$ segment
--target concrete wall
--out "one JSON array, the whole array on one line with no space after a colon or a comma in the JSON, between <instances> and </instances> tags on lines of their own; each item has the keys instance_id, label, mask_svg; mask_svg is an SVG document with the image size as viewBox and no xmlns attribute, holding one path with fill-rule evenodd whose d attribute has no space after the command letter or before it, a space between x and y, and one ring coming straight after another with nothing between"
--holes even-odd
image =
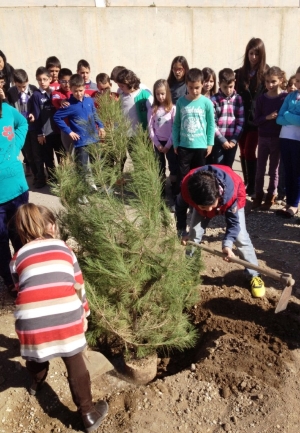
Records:
<instances>
[{"instance_id":1,"label":"concrete wall","mask_svg":"<svg viewBox=\"0 0 300 433\"><path fill-rule=\"evenodd\" d=\"M123 65L134 70L145 84L152 87L154 80L168 76L171 60L177 55L185 55L191 67L199 67L210 66L217 71L224 67L236 68L241 65L246 44L252 36L263 38L266 46L268 65L280 65L290 76L300 64L300 57L297 50L300 39L300 7L264 8L251 8L215 7L205 8L175 7L171 8L159 7L114 7L96 8L95 1L80 0L76 3L94 3L92 7L30 7L0 8L0 48L6 55L10 63L16 68L24 68L29 73L31 83L35 83L35 71L37 67L45 64L45 59L51 55L55 55L61 59L63 67L68 67L75 71L77 61L83 57L91 63L93 80L98 72L110 72L115 65ZM291 0L285 0L285 3L297 3ZM10 0L10 4L16 3L16 0Z\"/></svg>"}]
</instances>

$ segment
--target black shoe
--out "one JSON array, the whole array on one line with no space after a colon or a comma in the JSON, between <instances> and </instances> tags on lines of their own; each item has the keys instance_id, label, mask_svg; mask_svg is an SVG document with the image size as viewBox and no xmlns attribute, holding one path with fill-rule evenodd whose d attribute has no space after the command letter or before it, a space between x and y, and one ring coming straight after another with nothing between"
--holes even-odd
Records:
<instances>
[{"instance_id":1,"label":"black shoe","mask_svg":"<svg viewBox=\"0 0 300 433\"><path fill-rule=\"evenodd\" d=\"M34 380L33 381L30 387L29 392L30 395L34 396L39 392L42 387L44 383L44 380L39 382L38 382Z\"/></svg>"},{"instance_id":2,"label":"black shoe","mask_svg":"<svg viewBox=\"0 0 300 433\"><path fill-rule=\"evenodd\" d=\"M96 403L92 410L88 413L84 415L82 415L82 419L87 433L91 433L99 427L103 420L106 416L108 412L108 405L105 401L101 400L97 403Z\"/></svg>"}]
</instances>

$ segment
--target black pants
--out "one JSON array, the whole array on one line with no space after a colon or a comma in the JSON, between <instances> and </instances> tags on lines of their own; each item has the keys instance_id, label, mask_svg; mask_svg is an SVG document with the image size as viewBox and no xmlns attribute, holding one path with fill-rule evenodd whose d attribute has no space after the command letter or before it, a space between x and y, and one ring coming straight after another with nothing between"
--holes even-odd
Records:
<instances>
[{"instance_id":1,"label":"black pants","mask_svg":"<svg viewBox=\"0 0 300 433\"><path fill-rule=\"evenodd\" d=\"M205 165L205 156L207 152L207 148L201 149L191 149L179 146L178 149L179 176L179 182L181 182L191 169L197 168Z\"/></svg>"}]
</instances>

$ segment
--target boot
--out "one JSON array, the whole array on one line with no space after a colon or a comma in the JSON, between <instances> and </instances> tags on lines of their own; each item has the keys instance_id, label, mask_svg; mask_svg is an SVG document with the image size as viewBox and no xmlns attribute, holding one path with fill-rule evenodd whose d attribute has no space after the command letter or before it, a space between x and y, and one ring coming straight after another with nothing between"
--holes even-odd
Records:
<instances>
[{"instance_id":1,"label":"boot","mask_svg":"<svg viewBox=\"0 0 300 433\"><path fill-rule=\"evenodd\" d=\"M44 368L41 371L37 372L32 368L31 363L26 363L27 370L29 371L33 379L31 385L29 389L29 394L35 396L37 392L41 389L46 379L48 372L49 368L49 364Z\"/></svg>"},{"instance_id":2,"label":"boot","mask_svg":"<svg viewBox=\"0 0 300 433\"><path fill-rule=\"evenodd\" d=\"M244 180L244 184L247 185L248 181L246 166L246 164L245 157L240 156L240 159L242 171Z\"/></svg>"},{"instance_id":3,"label":"boot","mask_svg":"<svg viewBox=\"0 0 300 433\"><path fill-rule=\"evenodd\" d=\"M68 378L69 385L72 397L72 398L80 413L83 421L86 432L88 433L92 432L98 428L108 412L108 404L104 401L101 400L93 406L91 388L90 376L88 370L83 374L79 377L73 378Z\"/></svg>"},{"instance_id":4,"label":"boot","mask_svg":"<svg viewBox=\"0 0 300 433\"><path fill-rule=\"evenodd\" d=\"M261 207L262 210L268 210L273 206L271 205L275 204L276 195L270 194L268 193L266 196L266 197L265 201Z\"/></svg>"},{"instance_id":5,"label":"boot","mask_svg":"<svg viewBox=\"0 0 300 433\"><path fill-rule=\"evenodd\" d=\"M264 197L264 193L257 193L255 198L254 199L252 204L252 208L250 209L254 210L260 207L262 203Z\"/></svg>"},{"instance_id":6,"label":"boot","mask_svg":"<svg viewBox=\"0 0 300 433\"><path fill-rule=\"evenodd\" d=\"M246 189L246 192L248 196L252 196L255 192L255 186L256 168L257 162L256 160L252 161L247 161L246 159L247 177L248 181Z\"/></svg>"}]
</instances>

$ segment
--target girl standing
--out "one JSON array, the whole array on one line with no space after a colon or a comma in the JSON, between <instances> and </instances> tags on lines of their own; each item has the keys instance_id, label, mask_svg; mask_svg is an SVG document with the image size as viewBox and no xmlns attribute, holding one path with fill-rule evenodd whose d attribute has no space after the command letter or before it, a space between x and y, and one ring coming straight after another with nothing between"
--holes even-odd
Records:
<instances>
[{"instance_id":1,"label":"girl standing","mask_svg":"<svg viewBox=\"0 0 300 433\"><path fill-rule=\"evenodd\" d=\"M264 79L264 74L268 68L266 64L266 56L264 42L258 38L252 38L247 44L244 57L244 63L242 67L235 71L236 75L236 91L242 98L244 106L245 118L244 130L239 141L241 164L245 183L247 186L246 190L248 195L253 195L255 190L256 160L256 149L258 142L258 131L257 127L254 123L255 104L257 97L265 92Z\"/></svg>"},{"instance_id":2,"label":"girl standing","mask_svg":"<svg viewBox=\"0 0 300 433\"><path fill-rule=\"evenodd\" d=\"M277 211L277 214L286 218L290 218L296 215L298 211L298 206L300 199L300 66L297 70L295 79L297 90L287 95L277 117L277 123L282 126L280 134L280 151L285 173L286 191L286 205L281 209Z\"/></svg>"},{"instance_id":3,"label":"girl standing","mask_svg":"<svg viewBox=\"0 0 300 433\"><path fill-rule=\"evenodd\" d=\"M187 61L184 56L178 56L173 59L171 66L170 72L167 81L170 88L172 99L174 106L179 98L179 97L183 96L187 94L187 89L185 79L186 75L189 70L189 66Z\"/></svg>"},{"instance_id":4,"label":"girl standing","mask_svg":"<svg viewBox=\"0 0 300 433\"><path fill-rule=\"evenodd\" d=\"M91 432L97 429L108 412L108 404L104 401L100 401L94 406L92 401L90 377L83 358L82 352L86 345L85 332L87 328L86 318L89 314L89 309L85 294L82 275L75 255L63 241L55 238L56 232L56 224L55 217L49 209L29 203L21 206L16 213L15 221L17 230L23 245L13 258L10 265L13 279L18 293L14 315L16 320L15 326L21 347L21 355L26 361L26 367L33 379L29 392L32 396L36 394L47 377L49 366L49 360L56 357L61 357L67 368L69 385L74 403L80 412L86 431ZM76 294L76 282L80 289L80 294Z\"/></svg>"},{"instance_id":5,"label":"girl standing","mask_svg":"<svg viewBox=\"0 0 300 433\"><path fill-rule=\"evenodd\" d=\"M177 161L177 156L174 152L172 138L172 128L175 116L176 108L172 103L170 88L166 80L160 79L155 82L153 87L154 101L148 115L149 119L148 126L150 138L153 143L156 154L159 160L161 178L165 180L166 158L169 164L170 178L173 198L175 198L177 193L176 185L178 164Z\"/></svg>"},{"instance_id":6,"label":"girl standing","mask_svg":"<svg viewBox=\"0 0 300 433\"><path fill-rule=\"evenodd\" d=\"M213 69L209 68L210 67L206 67L202 69L202 71L204 79L203 85L202 92L203 95L210 99L216 92L216 75Z\"/></svg>"},{"instance_id":7,"label":"girl standing","mask_svg":"<svg viewBox=\"0 0 300 433\"><path fill-rule=\"evenodd\" d=\"M275 66L270 68L264 75L265 84L267 92L257 98L254 123L258 126L258 152L257 167L255 183L255 200L254 198L252 209L260 207L264 196L263 186L264 180L268 157L270 159L269 177L270 175L268 190L265 201L261 208L267 211L273 205L276 197L278 182L278 173L280 157L280 146L279 142L280 126L275 122L279 111L287 94L283 90L286 80L285 74L280 68Z\"/></svg>"}]
</instances>

